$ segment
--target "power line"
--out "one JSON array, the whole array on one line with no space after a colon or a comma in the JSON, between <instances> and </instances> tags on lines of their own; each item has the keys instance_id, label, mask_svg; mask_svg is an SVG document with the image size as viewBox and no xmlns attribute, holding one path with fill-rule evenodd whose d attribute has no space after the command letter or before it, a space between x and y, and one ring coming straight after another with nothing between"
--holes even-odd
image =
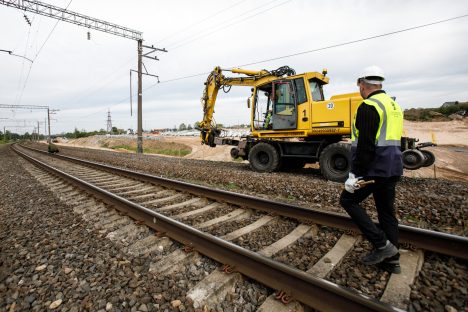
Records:
<instances>
[{"instance_id":1,"label":"power line","mask_svg":"<svg viewBox=\"0 0 468 312\"><path fill-rule=\"evenodd\" d=\"M78 102L101 90L108 85L116 80L121 78L121 76L114 76L119 73L119 71L123 69L124 67L127 68L129 64L134 61L135 61L135 57L130 57L124 64L123 62L121 66L116 66L119 68L115 70L114 70L110 73L106 75L105 74L106 78L98 79L102 82L101 83L98 87L93 88L92 86L81 93L85 93L84 94L76 97L68 102L70 103L68 104L73 104Z\"/></svg>"},{"instance_id":2,"label":"power line","mask_svg":"<svg viewBox=\"0 0 468 312\"><path fill-rule=\"evenodd\" d=\"M60 20L57 20L57 21L39 50L34 57L29 67L27 75L25 80L17 103L21 103L22 97L24 93L27 83L29 79L33 64L34 64L34 62L37 58L45 45L51 36L58 24ZM71 0L65 9L65 11L69 7L73 0ZM28 34L28 42L29 40L29 32Z\"/></svg>"},{"instance_id":3,"label":"power line","mask_svg":"<svg viewBox=\"0 0 468 312\"><path fill-rule=\"evenodd\" d=\"M23 79L24 65L24 59L23 59L20 73L20 77L18 81L17 91L15 97L14 103L18 103L19 96L21 88L21 84ZM24 51L24 55L28 54L27 53L27 48L28 48L31 31L31 26L30 28L29 26L28 31L27 39ZM35 18L35 16L34 15L33 18L33 22ZM30 64L30 68L32 65L33 64Z\"/></svg>"},{"instance_id":4,"label":"power line","mask_svg":"<svg viewBox=\"0 0 468 312\"><path fill-rule=\"evenodd\" d=\"M160 42L164 41L170 37L194 26L202 23L205 21L210 19L222 13L227 10L239 5L240 4L246 1L247 0L241 0L230 6L220 10L217 12L201 20L190 25L183 29L165 37L158 42ZM102 85L98 88L89 92L87 95L84 95L79 97L75 100L72 102L76 102L102 89L102 88L106 86L117 79L118 77L115 78ZM82 118L88 117L102 112L105 110L105 109L98 111L87 115L80 118ZM130 97L128 97L118 102L111 107L113 107L122 103L130 99ZM267 3L268 4L274 2L279 0L274 0ZM118 70L110 74L110 76L116 73ZM125 64L127 65L131 60L130 60ZM148 89L149 88L145 88L144 91ZM291 1L293 0L288 0ZM255 10L258 8L254 9Z\"/></svg>"},{"instance_id":5,"label":"power line","mask_svg":"<svg viewBox=\"0 0 468 312\"><path fill-rule=\"evenodd\" d=\"M194 26L198 25L232 8L246 1L247 0L241 0L230 6L220 10L213 14L208 16L181 29L165 37L158 41L160 43L168 39L169 38L179 34L180 33L184 32L189 29L190 29Z\"/></svg>"},{"instance_id":6,"label":"power line","mask_svg":"<svg viewBox=\"0 0 468 312\"><path fill-rule=\"evenodd\" d=\"M278 4L266 9L246 17L240 19L229 24L225 24L218 28L209 32L195 37L191 36L186 38L181 41L183 43L170 45L169 44L168 49L174 50L181 47L186 45L192 42L208 36L215 33L239 23L271 10L275 8L285 4L293 0L287 0ZM265 6L277 1L279 0L274 0L267 3L257 7L252 10L246 12L252 12L265 7ZM235 20L239 17L237 16L225 22L228 22L232 20ZM244 14L240 14L241 17ZM188 41L183 41L188 39ZM204 31L208 29L202 30Z\"/></svg>"},{"instance_id":7,"label":"power line","mask_svg":"<svg viewBox=\"0 0 468 312\"><path fill-rule=\"evenodd\" d=\"M38 51L35 56L33 60L35 60L39 55L45 45L51 36L57 26L60 21L61 20L57 20L54 26L47 37ZM68 8L71 4L73 0L70 0L70 1L66 7L65 8L66 11Z\"/></svg>"},{"instance_id":8,"label":"power line","mask_svg":"<svg viewBox=\"0 0 468 312\"><path fill-rule=\"evenodd\" d=\"M283 56L268 59L254 62L241 65L238 67L254 65L258 64L272 61L291 57L306 54L324 50L343 46L361 42L379 38L397 34L434 25L454 20L463 18L468 17L468 13L464 15L455 17L426 24L421 25L403 29L378 35L368 37L342 43L320 48L305 51Z\"/></svg>"},{"instance_id":9,"label":"power line","mask_svg":"<svg viewBox=\"0 0 468 312\"><path fill-rule=\"evenodd\" d=\"M203 23L203 22L212 18L222 13L227 10L232 8L246 1L247 0L242 0L238 2L217 12L199 21L192 24L191 24L182 30L176 32L169 36L167 36L159 41L160 42L161 42L172 36L181 32L196 25ZM79 97L75 100L72 102L76 102L100 90L104 87L106 86L117 79L118 77L114 79L113 79L102 85L98 88L89 92L87 95L84 95ZM99 111L82 117L82 118L97 114L102 112L104 109ZM279 0L273 0L262 6L255 8L254 10L269 4ZM127 97L127 98L121 101L114 105L115 106L128 100L131 97ZM113 74L118 71L116 71L111 74L112 76ZM257 15L264 12L259 12L261 13L255 14ZM269 8L268 10L272 9L273 8ZM147 88L143 90L147 90ZM237 23L241 21L236 22ZM293 0L288 0L291 1ZM232 25L227 25L230 26Z\"/></svg>"},{"instance_id":10,"label":"power line","mask_svg":"<svg viewBox=\"0 0 468 312\"><path fill-rule=\"evenodd\" d=\"M267 62L296 56L315 52L342 46L348 45L382 37L393 35L400 33L422 28L466 17L468 17L468 14L463 15L438 21L433 22L416 26L382 34L374 36L359 39L342 43L320 48L277 57L258 61L236 66L232 67L240 67L253 65ZM194 74L170 79L161 81L147 87L142 91L146 91L158 85L182 80L203 76L207 76L210 72L204 72L202 73ZM96 114L101 113L107 109L103 109L93 113L83 116L76 118L82 119ZM130 99L130 97L126 97L126 98L122 100L111 106L111 108L116 106Z\"/></svg>"},{"instance_id":11,"label":"power line","mask_svg":"<svg viewBox=\"0 0 468 312\"><path fill-rule=\"evenodd\" d=\"M328 46L300 52L272 58L261 60L231 67L241 67L259 64L281 59L283 59L301 55L320 51L353 44L361 42L379 38L397 34L413 30L427 27L463 18L468 17L468 14L455 17L437 21L429 23L411 27L390 32L373 36L363 38L342 43L332 45ZM161 84L202 76L209 74L207 72L180 77L177 77L172 79L160 81L159 85ZM154 87L159 84L154 84L144 89L147 90Z\"/></svg>"}]
</instances>

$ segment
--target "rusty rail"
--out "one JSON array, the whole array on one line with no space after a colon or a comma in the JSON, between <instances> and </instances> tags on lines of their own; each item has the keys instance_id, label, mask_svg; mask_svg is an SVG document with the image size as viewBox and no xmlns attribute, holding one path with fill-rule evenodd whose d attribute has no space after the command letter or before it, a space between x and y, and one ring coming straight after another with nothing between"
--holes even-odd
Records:
<instances>
[{"instance_id":1,"label":"rusty rail","mask_svg":"<svg viewBox=\"0 0 468 312\"><path fill-rule=\"evenodd\" d=\"M402 311L396 308L347 288L334 284L278 262L254 252L245 249L234 244L198 230L128 200L55 168L20 151L16 148L12 148L16 153L41 168L91 194L97 198L123 212L134 219L157 231L166 233L166 235L221 263L229 264L239 272L268 286L275 289L280 289L297 300L316 309L324 311Z\"/></svg>"},{"instance_id":2,"label":"rusty rail","mask_svg":"<svg viewBox=\"0 0 468 312\"><path fill-rule=\"evenodd\" d=\"M326 212L309 208L305 208L289 204L259 198L247 195L214 189L189 183L173 180L111 166L67 156L54 154L53 156L59 158L113 173L119 174L130 178L155 184L200 196L206 197L217 201L221 201L245 207L274 213L279 215L301 220L307 220L319 224L345 230L350 230L358 232L360 231L348 216L330 212ZM468 238L466 237L403 225L399 225L399 234L401 243L410 245L418 248L468 260ZM47 154L47 152L27 147L21 146L34 151Z\"/></svg>"}]
</instances>

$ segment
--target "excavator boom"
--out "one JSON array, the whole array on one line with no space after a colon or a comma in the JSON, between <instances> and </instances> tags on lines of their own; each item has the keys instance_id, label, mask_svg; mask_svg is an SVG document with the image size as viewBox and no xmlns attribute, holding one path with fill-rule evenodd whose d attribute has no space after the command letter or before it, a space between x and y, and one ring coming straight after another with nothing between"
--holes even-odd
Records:
<instances>
[{"instance_id":1,"label":"excavator boom","mask_svg":"<svg viewBox=\"0 0 468 312\"><path fill-rule=\"evenodd\" d=\"M238 68L228 69L223 70L218 66L210 73L205 83L205 86L201 100L203 111L203 119L199 124L198 128L201 132L201 138L202 144L206 144L213 147L216 145L214 142L215 137L219 136L221 130L217 128L215 123L213 121L214 110L219 89L234 86L256 86L264 83L270 80L274 80L285 75L291 75L295 74L294 70L286 66L281 67L273 71L262 70L258 71ZM222 72L226 71L234 73L247 75L240 77L225 77Z\"/></svg>"}]
</instances>

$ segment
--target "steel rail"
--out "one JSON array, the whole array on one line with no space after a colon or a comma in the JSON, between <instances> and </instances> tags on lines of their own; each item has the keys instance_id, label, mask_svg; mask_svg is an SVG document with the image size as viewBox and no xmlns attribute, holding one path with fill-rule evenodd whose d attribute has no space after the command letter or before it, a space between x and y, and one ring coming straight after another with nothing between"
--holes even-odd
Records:
<instances>
[{"instance_id":1,"label":"steel rail","mask_svg":"<svg viewBox=\"0 0 468 312\"><path fill-rule=\"evenodd\" d=\"M242 194L225 191L155 176L150 174L142 173L67 156L54 154L55 157L118 174L134 179L164 186L170 188L219 201L268 212L272 212L279 215L301 220L311 221L315 223L345 230L350 230L359 232L359 230L352 220L347 216L335 213L322 211L264 199ZM468 238L461 236L403 225L399 225L399 239L401 243L406 243L418 248L459 258L464 260L468 260ZM22 146L28 149L45 154L51 155L44 151L28 147Z\"/></svg>"},{"instance_id":2,"label":"steel rail","mask_svg":"<svg viewBox=\"0 0 468 312\"><path fill-rule=\"evenodd\" d=\"M171 238L191 247L195 250L221 263L230 264L237 271L274 289L279 289L284 291L293 298L311 307L324 311L403 311L392 306L361 294L355 291L316 277L243 248L232 243L203 232L151 210L105 190L53 167L24 153L13 147L16 153L39 167L93 195L107 204L114 207L136 220L140 221L155 230L163 232Z\"/></svg>"}]
</instances>

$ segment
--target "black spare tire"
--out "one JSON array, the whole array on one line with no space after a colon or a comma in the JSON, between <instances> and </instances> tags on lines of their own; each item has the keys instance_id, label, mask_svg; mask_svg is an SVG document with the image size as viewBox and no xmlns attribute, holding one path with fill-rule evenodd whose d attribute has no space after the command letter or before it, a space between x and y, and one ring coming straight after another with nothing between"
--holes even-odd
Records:
<instances>
[{"instance_id":1,"label":"black spare tire","mask_svg":"<svg viewBox=\"0 0 468 312\"><path fill-rule=\"evenodd\" d=\"M423 167L428 167L434 164L435 160L435 156L431 151L425 150L420 150L423 155L425 160L424 161Z\"/></svg>"},{"instance_id":2,"label":"black spare tire","mask_svg":"<svg viewBox=\"0 0 468 312\"><path fill-rule=\"evenodd\" d=\"M416 170L420 168L424 165L425 161L425 158L421 151L420 151L416 149L410 149L406 150L402 153L403 163L404 168L411 170Z\"/></svg>"}]
</instances>

